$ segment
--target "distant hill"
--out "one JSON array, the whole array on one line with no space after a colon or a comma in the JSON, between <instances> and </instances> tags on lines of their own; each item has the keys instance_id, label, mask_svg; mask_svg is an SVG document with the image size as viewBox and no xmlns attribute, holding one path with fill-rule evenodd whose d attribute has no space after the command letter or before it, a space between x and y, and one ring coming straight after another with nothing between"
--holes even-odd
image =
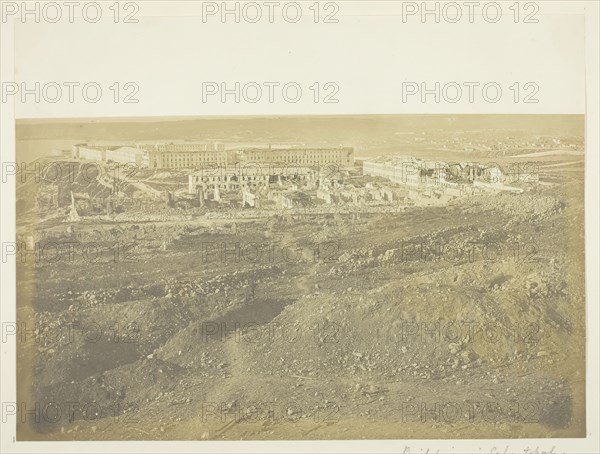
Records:
<instances>
[{"instance_id":1,"label":"distant hill","mask_svg":"<svg viewBox=\"0 0 600 454\"><path fill-rule=\"evenodd\" d=\"M226 141L297 141L309 143L328 142L344 145L396 137L405 133L473 131L507 131L514 135L521 133L527 135L543 134L584 136L584 115L374 115L364 116L304 116L258 117L150 118L112 118L100 119L18 120L16 126L17 140L46 139L59 140L150 140L181 139L193 140L220 139Z\"/></svg>"}]
</instances>

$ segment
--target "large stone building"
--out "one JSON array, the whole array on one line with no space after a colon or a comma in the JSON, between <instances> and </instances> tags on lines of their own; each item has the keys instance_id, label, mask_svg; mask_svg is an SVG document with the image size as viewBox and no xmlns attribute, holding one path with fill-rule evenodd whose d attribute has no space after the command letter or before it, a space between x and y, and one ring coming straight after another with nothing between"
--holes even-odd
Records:
<instances>
[{"instance_id":1,"label":"large stone building","mask_svg":"<svg viewBox=\"0 0 600 454\"><path fill-rule=\"evenodd\" d=\"M74 159L121 163L124 164L133 164L143 168L149 167L149 154L142 149L134 147L122 146L108 146L90 145L86 143L78 144L72 146L72 156Z\"/></svg>"},{"instance_id":2,"label":"large stone building","mask_svg":"<svg viewBox=\"0 0 600 454\"><path fill-rule=\"evenodd\" d=\"M108 146L92 145L84 143L72 146L72 158L79 159L101 161L110 161L129 164L134 163L140 167L161 168L194 168L224 166L228 164L228 156L223 143L213 142L184 142L180 143L169 143L147 144L132 146L124 146L112 145Z\"/></svg>"},{"instance_id":3,"label":"large stone building","mask_svg":"<svg viewBox=\"0 0 600 454\"><path fill-rule=\"evenodd\" d=\"M81 143L72 146L72 157L75 159L103 161L105 160L105 154L108 147L100 147L89 145L86 143Z\"/></svg>"},{"instance_id":4,"label":"large stone building","mask_svg":"<svg viewBox=\"0 0 600 454\"><path fill-rule=\"evenodd\" d=\"M366 160L363 163L363 174L371 176L381 177L385 178L394 183L416 186L424 182L428 173L433 174L436 167L435 163L430 163L408 156L399 155L397 156L384 156Z\"/></svg>"},{"instance_id":5,"label":"large stone building","mask_svg":"<svg viewBox=\"0 0 600 454\"><path fill-rule=\"evenodd\" d=\"M238 152L239 160L260 163L267 163L271 162L280 163L292 163L304 166L325 165L335 165L341 168L350 168L354 166L354 149L351 147L340 147L336 148L286 148L282 149L260 148L245 149Z\"/></svg>"},{"instance_id":6,"label":"large stone building","mask_svg":"<svg viewBox=\"0 0 600 454\"><path fill-rule=\"evenodd\" d=\"M217 142L183 142L181 143L161 143L153 145L145 145L144 148L149 152L150 168L192 168L206 166L226 166L228 162L227 155L224 144Z\"/></svg>"},{"instance_id":7,"label":"large stone building","mask_svg":"<svg viewBox=\"0 0 600 454\"><path fill-rule=\"evenodd\" d=\"M107 162L111 161L114 162L128 164L134 164L141 168L145 168L149 167L149 157L148 153L138 148L128 147L120 147L113 150L107 150L105 153L105 158Z\"/></svg>"},{"instance_id":8,"label":"large stone building","mask_svg":"<svg viewBox=\"0 0 600 454\"><path fill-rule=\"evenodd\" d=\"M189 175L188 180L188 192L193 195L200 189L205 191L211 189L217 189L225 191L230 190L238 190L242 189L281 183L288 180L300 180L305 181L311 184L316 184L317 178L317 171L306 167L269 166L248 168L240 165L226 167L202 169Z\"/></svg>"}]
</instances>

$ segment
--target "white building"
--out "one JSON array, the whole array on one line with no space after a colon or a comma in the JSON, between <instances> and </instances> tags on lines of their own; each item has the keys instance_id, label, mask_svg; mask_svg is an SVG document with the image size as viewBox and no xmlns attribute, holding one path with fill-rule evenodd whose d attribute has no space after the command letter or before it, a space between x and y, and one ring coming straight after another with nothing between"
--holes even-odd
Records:
<instances>
[{"instance_id":1,"label":"white building","mask_svg":"<svg viewBox=\"0 0 600 454\"><path fill-rule=\"evenodd\" d=\"M107 150L105 154L106 161L111 161L119 163L136 165L136 166L145 168L149 167L149 154L137 148L124 146L113 150Z\"/></svg>"},{"instance_id":2,"label":"white building","mask_svg":"<svg viewBox=\"0 0 600 454\"><path fill-rule=\"evenodd\" d=\"M367 160L363 162L363 175L383 177L394 183L416 186L426 182L426 178L436 178L443 163L436 163L428 162L409 156L404 156L383 156Z\"/></svg>"},{"instance_id":3,"label":"white building","mask_svg":"<svg viewBox=\"0 0 600 454\"><path fill-rule=\"evenodd\" d=\"M105 160L105 150L93 148L88 147L84 145L85 146L77 146L77 158L82 159L88 160L103 161Z\"/></svg>"}]
</instances>

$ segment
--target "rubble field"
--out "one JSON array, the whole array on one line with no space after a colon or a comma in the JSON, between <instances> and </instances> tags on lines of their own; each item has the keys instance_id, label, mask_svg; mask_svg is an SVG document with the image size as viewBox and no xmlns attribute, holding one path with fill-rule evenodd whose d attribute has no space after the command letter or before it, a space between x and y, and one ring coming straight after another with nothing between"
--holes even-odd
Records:
<instances>
[{"instance_id":1,"label":"rubble field","mask_svg":"<svg viewBox=\"0 0 600 454\"><path fill-rule=\"evenodd\" d=\"M18 237L38 242L44 256L17 252L19 345L18 350L18 401L45 408L51 403L63 410L59 418L30 416L17 424L20 439L316 439L359 438L580 437L585 435L585 323L583 175L566 172L523 194L490 194L458 199L445 206L409 206L390 212L277 214L252 216L252 209L220 218L166 205L125 181L110 213L86 204L87 215L71 222L66 192L32 181L18 187ZM111 192L99 182L85 184L76 179L67 189L100 198ZM181 181L181 176L168 174L146 177L151 192ZM57 259L47 245L70 245ZM58 208L39 201L58 197ZM142 216L153 205L153 217Z\"/></svg>"}]
</instances>

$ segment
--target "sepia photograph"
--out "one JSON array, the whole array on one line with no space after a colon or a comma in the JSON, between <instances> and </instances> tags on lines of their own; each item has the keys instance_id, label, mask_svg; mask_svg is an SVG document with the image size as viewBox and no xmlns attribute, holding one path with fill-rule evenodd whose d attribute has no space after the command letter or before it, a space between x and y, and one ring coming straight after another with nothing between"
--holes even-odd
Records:
<instances>
[{"instance_id":1,"label":"sepia photograph","mask_svg":"<svg viewBox=\"0 0 600 454\"><path fill-rule=\"evenodd\" d=\"M18 401L23 403L17 434L27 439L259 439L579 437L585 435L585 324L583 172L584 168L584 117L547 115L264 117L206 119L25 121L17 122L17 159L22 163L16 192L17 250Z\"/></svg>"}]
</instances>

